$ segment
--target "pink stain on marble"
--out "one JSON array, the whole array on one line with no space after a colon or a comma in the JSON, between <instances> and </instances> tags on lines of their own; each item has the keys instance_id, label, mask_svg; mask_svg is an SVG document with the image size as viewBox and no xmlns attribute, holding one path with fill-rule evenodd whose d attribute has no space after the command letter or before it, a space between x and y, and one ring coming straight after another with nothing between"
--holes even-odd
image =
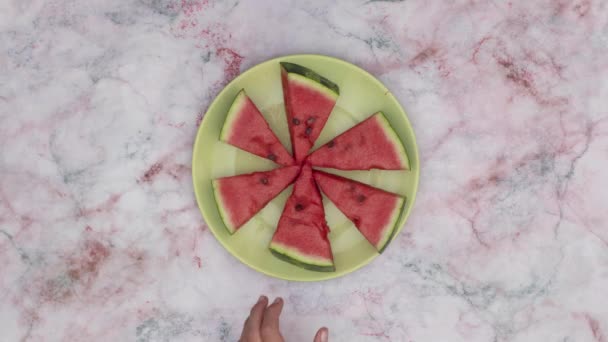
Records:
<instances>
[{"instance_id":1,"label":"pink stain on marble","mask_svg":"<svg viewBox=\"0 0 608 342\"><path fill-rule=\"evenodd\" d=\"M332 335L346 340L411 341L608 340L604 297L606 262L605 160L608 155L606 97L606 5L603 1L579 0L487 2L367 1L359 3L295 3L291 9L271 2L169 1L142 1L115 8L99 3L92 7L77 2L43 1L35 6L9 6L6 66L0 93L1 117L0 200L0 310L2 333L7 339L30 341L59 340L236 340L247 310L242 298L253 298L260 293L283 295L288 301L282 321L288 324L287 337L311 337L307 330L319 324L329 324ZM204 116L204 105L246 65L275 56L306 51L327 53L353 61L381 79L405 107L416 131L420 148L422 175L417 201L407 226L388 251L365 269L335 281L309 285L276 281L246 269L226 254L210 235L193 200L190 163L192 140ZM51 150L51 136L68 133L102 151L95 159L76 149ZM225 286L225 295L212 296L218 285ZM171 325L173 316L186 317L183 324ZM124 86L123 94L110 91L114 83Z\"/></svg>"},{"instance_id":2,"label":"pink stain on marble","mask_svg":"<svg viewBox=\"0 0 608 342\"><path fill-rule=\"evenodd\" d=\"M110 249L100 241L95 239L86 238L81 244L76 252L67 256L67 260L65 277L61 277L44 281L39 293L40 300L45 303L62 303L71 299L77 292L89 290L99 275L99 270L110 255Z\"/></svg>"},{"instance_id":3,"label":"pink stain on marble","mask_svg":"<svg viewBox=\"0 0 608 342\"><path fill-rule=\"evenodd\" d=\"M39 134L53 130L64 121L80 113L84 113L91 109L91 95L88 93L83 93L76 98L64 108L53 112L47 117L42 119L38 118L35 120L20 122L19 127L12 132L3 132L0 136L0 141L6 142L16 138L33 134Z\"/></svg>"},{"instance_id":4,"label":"pink stain on marble","mask_svg":"<svg viewBox=\"0 0 608 342\"><path fill-rule=\"evenodd\" d=\"M215 50L217 55L224 60L225 67L224 68L224 73L225 77L223 82L226 84L236 77L240 72L241 64L243 60L243 57L232 49L224 47L220 47Z\"/></svg>"},{"instance_id":5,"label":"pink stain on marble","mask_svg":"<svg viewBox=\"0 0 608 342\"><path fill-rule=\"evenodd\" d=\"M240 68L243 60L243 56L229 46L231 35L226 27L220 24L216 24L204 29L199 32L199 38L207 42L204 47L214 49L214 55L223 60L224 68L224 79L217 86L222 86L228 83L240 73Z\"/></svg>"},{"instance_id":6,"label":"pink stain on marble","mask_svg":"<svg viewBox=\"0 0 608 342\"><path fill-rule=\"evenodd\" d=\"M155 119L158 124L163 125L184 131L188 128L186 123L185 121L181 121L177 122L172 121L168 114L159 114Z\"/></svg>"},{"instance_id":7,"label":"pink stain on marble","mask_svg":"<svg viewBox=\"0 0 608 342\"><path fill-rule=\"evenodd\" d=\"M44 268L34 267L25 277L26 282L20 294L12 294L12 302L20 312L21 324L28 327L43 325L54 319L47 312L63 308L79 308L83 310L91 306L101 308L116 300L126 299L133 295L137 288L150 279L143 274L146 268L146 260L145 253L131 248L124 250L112 247L106 234L97 232L88 225L83 231L74 249L59 251L59 258L47 263ZM74 317L74 323L69 325L63 333L65 338L78 335L78 341L83 336L94 336L99 339L104 333L89 334L87 325L80 325L78 317ZM107 268L108 264L119 260L124 263L129 272L117 272ZM41 340L45 338L30 330L27 334L25 339ZM100 282L100 278L104 278L109 276L113 277L111 283ZM118 317L108 317L109 321L116 321L117 326L122 326Z\"/></svg>"},{"instance_id":8,"label":"pink stain on marble","mask_svg":"<svg viewBox=\"0 0 608 342\"><path fill-rule=\"evenodd\" d=\"M197 114L196 119L196 123L195 121L196 127L199 127L203 120L205 112L203 111L201 111Z\"/></svg>"},{"instance_id":9,"label":"pink stain on marble","mask_svg":"<svg viewBox=\"0 0 608 342\"><path fill-rule=\"evenodd\" d=\"M163 164L158 162L153 164L148 168L140 179L140 181L144 183L148 183L152 182L157 175L163 170Z\"/></svg>"},{"instance_id":10,"label":"pink stain on marble","mask_svg":"<svg viewBox=\"0 0 608 342\"><path fill-rule=\"evenodd\" d=\"M432 158L435 153L438 150L456 134L458 134L462 129L466 127L466 121L460 121L453 125L449 126L447 130L443 135L438 137L430 148L430 149L426 150L422 157L426 160Z\"/></svg>"},{"instance_id":11,"label":"pink stain on marble","mask_svg":"<svg viewBox=\"0 0 608 342\"><path fill-rule=\"evenodd\" d=\"M202 260L199 256L195 256L194 255L193 260L198 268L200 269L202 266Z\"/></svg>"},{"instance_id":12,"label":"pink stain on marble","mask_svg":"<svg viewBox=\"0 0 608 342\"><path fill-rule=\"evenodd\" d=\"M175 209L167 209L163 210L160 214L160 221L163 223L168 223L172 217L176 216L177 215L186 214L194 212L196 212L198 208L195 202L194 204L187 205L183 207Z\"/></svg>"},{"instance_id":13,"label":"pink stain on marble","mask_svg":"<svg viewBox=\"0 0 608 342\"><path fill-rule=\"evenodd\" d=\"M383 307L384 302L384 298L381 292L374 289L367 289L367 291L357 291L355 294L362 300L365 311L369 314L369 319L362 319L359 323L359 333L363 336L374 337L380 340L391 341L390 337L386 332L386 326L382 320L374 317L371 313L374 309Z\"/></svg>"},{"instance_id":14,"label":"pink stain on marble","mask_svg":"<svg viewBox=\"0 0 608 342\"><path fill-rule=\"evenodd\" d=\"M191 257L196 267L200 269L203 265L203 259L198 255L200 240L207 230L206 224L201 224L195 230L188 226L184 226L176 225L171 227L167 226L163 229L163 234L166 238L168 244L167 249L169 255L176 258L187 257ZM178 210L163 210L160 221L166 224L170 224L170 218L174 218L180 215L194 216L198 214L197 206L182 208Z\"/></svg>"},{"instance_id":15,"label":"pink stain on marble","mask_svg":"<svg viewBox=\"0 0 608 342\"><path fill-rule=\"evenodd\" d=\"M201 49L210 49L215 56L223 60L224 68L224 79L216 84L218 88L228 83L239 74L242 62L244 57L232 47L230 46L232 35L226 25L220 22L216 22L208 25L201 30L198 26L198 17L204 16L204 10L209 5L209 1L198 1L190 2L182 1L182 10L183 18L178 25L174 33L178 38L187 38L196 37L200 42L195 45Z\"/></svg>"},{"instance_id":16,"label":"pink stain on marble","mask_svg":"<svg viewBox=\"0 0 608 342\"><path fill-rule=\"evenodd\" d=\"M587 312L575 312L577 313L572 313L572 317L578 321L582 321L586 326L589 330L590 334L593 338L593 341L598 342L604 342L608 341L608 337L606 337L601 327L601 323L594 315Z\"/></svg>"},{"instance_id":17,"label":"pink stain on marble","mask_svg":"<svg viewBox=\"0 0 608 342\"><path fill-rule=\"evenodd\" d=\"M153 163L143 174L139 179L138 183L150 184L157 180L162 174L166 174L175 180L183 180L189 176L192 167L179 163L173 163L169 162L165 163L158 161L160 162Z\"/></svg>"},{"instance_id":18,"label":"pink stain on marble","mask_svg":"<svg viewBox=\"0 0 608 342\"><path fill-rule=\"evenodd\" d=\"M111 194L107 199L100 204L95 206L83 208L79 209L77 216L80 217L89 217L93 215L100 214L108 214L112 212L112 211L120 200L123 194Z\"/></svg>"},{"instance_id":19,"label":"pink stain on marble","mask_svg":"<svg viewBox=\"0 0 608 342\"><path fill-rule=\"evenodd\" d=\"M137 180L137 184L151 184L155 182L163 176L167 176L176 181L182 182L190 176L191 172L191 166L187 165L180 161L177 161L175 156L180 153L191 150L192 141L188 140L177 145L172 148L169 153L166 153L157 158L155 162L154 162L143 171Z\"/></svg>"},{"instance_id":20,"label":"pink stain on marble","mask_svg":"<svg viewBox=\"0 0 608 342\"><path fill-rule=\"evenodd\" d=\"M181 8L182 12L185 16L190 17L196 14L201 11L207 6L209 5L209 0L181 0Z\"/></svg>"},{"instance_id":21,"label":"pink stain on marble","mask_svg":"<svg viewBox=\"0 0 608 342\"><path fill-rule=\"evenodd\" d=\"M597 342L606 342L606 338L600 328L600 326L599 321L588 314L585 314L584 316L594 337Z\"/></svg>"}]
</instances>

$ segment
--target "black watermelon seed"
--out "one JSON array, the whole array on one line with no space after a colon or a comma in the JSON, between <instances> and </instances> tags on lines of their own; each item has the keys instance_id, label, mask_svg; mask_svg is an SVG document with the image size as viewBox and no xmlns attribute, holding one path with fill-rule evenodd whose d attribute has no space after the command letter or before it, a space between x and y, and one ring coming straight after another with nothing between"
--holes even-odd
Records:
<instances>
[{"instance_id":1,"label":"black watermelon seed","mask_svg":"<svg viewBox=\"0 0 608 342\"><path fill-rule=\"evenodd\" d=\"M366 197L363 195L361 194L357 196L357 202L362 203L366 200Z\"/></svg>"},{"instance_id":2,"label":"black watermelon seed","mask_svg":"<svg viewBox=\"0 0 608 342\"><path fill-rule=\"evenodd\" d=\"M300 211L304 209L303 205L298 203L298 204L295 205L295 209L296 211Z\"/></svg>"},{"instance_id":3,"label":"black watermelon seed","mask_svg":"<svg viewBox=\"0 0 608 342\"><path fill-rule=\"evenodd\" d=\"M331 141L327 144L328 148L333 148L335 144L334 140Z\"/></svg>"},{"instance_id":4,"label":"black watermelon seed","mask_svg":"<svg viewBox=\"0 0 608 342\"><path fill-rule=\"evenodd\" d=\"M271 153L269 154L268 154L267 158L271 160L271 161L275 161L277 160L277 156L275 154Z\"/></svg>"},{"instance_id":5,"label":"black watermelon seed","mask_svg":"<svg viewBox=\"0 0 608 342\"><path fill-rule=\"evenodd\" d=\"M314 117L309 117L307 121L307 124L311 125L311 124L315 122L316 118Z\"/></svg>"},{"instance_id":6,"label":"black watermelon seed","mask_svg":"<svg viewBox=\"0 0 608 342\"><path fill-rule=\"evenodd\" d=\"M310 126L306 128L305 133L306 136L310 136L312 132L312 126L311 128Z\"/></svg>"},{"instance_id":7,"label":"black watermelon seed","mask_svg":"<svg viewBox=\"0 0 608 342\"><path fill-rule=\"evenodd\" d=\"M260 180L261 183L265 185L268 185L269 182L267 177L262 177Z\"/></svg>"},{"instance_id":8,"label":"black watermelon seed","mask_svg":"<svg viewBox=\"0 0 608 342\"><path fill-rule=\"evenodd\" d=\"M296 118L294 118L293 117L292 122L294 125L298 125L300 124L300 120Z\"/></svg>"}]
</instances>

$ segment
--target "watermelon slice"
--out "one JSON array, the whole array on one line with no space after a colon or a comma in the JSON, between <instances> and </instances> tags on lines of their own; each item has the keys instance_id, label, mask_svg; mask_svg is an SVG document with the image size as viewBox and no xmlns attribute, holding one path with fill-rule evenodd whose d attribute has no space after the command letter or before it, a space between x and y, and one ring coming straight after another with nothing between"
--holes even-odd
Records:
<instances>
[{"instance_id":1,"label":"watermelon slice","mask_svg":"<svg viewBox=\"0 0 608 342\"><path fill-rule=\"evenodd\" d=\"M220 136L220 140L261 157L269 159L278 164L288 166L294 164L293 159L271 129L258 109L253 102L242 89L235 98L229 110L223 127Z\"/></svg>"},{"instance_id":2,"label":"watermelon slice","mask_svg":"<svg viewBox=\"0 0 608 342\"><path fill-rule=\"evenodd\" d=\"M264 207L275 197L287 187L298 176L300 166L290 166L271 170L273 171L257 172L247 174L221 178L213 180L213 185L216 202L221 216L229 232L232 234Z\"/></svg>"},{"instance_id":3,"label":"watermelon slice","mask_svg":"<svg viewBox=\"0 0 608 342\"><path fill-rule=\"evenodd\" d=\"M296 265L314 271L335 271L331 247L328 238L329 229L326 223L321 195L313 179L312 170L309 165L305 165L302 170L294 186L293 192L287 201L276 231L269 246L272 253L279 258Z\"/></svg>"},{"instance_id":4,"label":"watermelon slice","mask_svg":"<svg viewBox=\"0 0 608 342\"><path fill-rule=\"evenodd\" d=\"M405 199L401 196L378 189L359 182L338 176L314 170L314 178L322 191L348 219L352 221L366 239L381 253L389 243L397 227L397 222L400 216Z\"/></svg>"},{"instance_id":5,"label":"watermelon slice","mask_svg":"<svg viewBox=\"0 0 608 342\"><path fill-rule=\"evenodd\" d=\"M308 161L315 166L334 168L344 170L368 170L374 168L388 170L409 170L409 161L402 143L386 119L382 112L378 112L340 135L318 149L308 157Z\"/></svg>"},{"instance_id":6,"label":"watermelon slice","mask_svg":"<svg viewBox=\"0 0 608 342\"><path fill-rule=\"evenodd\" d=\"M324 127L339 95L339 87L335 84L311 70L297 64L281 62L281 73L284 99L294 158L298 163L303 161Z\"/></svg>"}]
</instances>

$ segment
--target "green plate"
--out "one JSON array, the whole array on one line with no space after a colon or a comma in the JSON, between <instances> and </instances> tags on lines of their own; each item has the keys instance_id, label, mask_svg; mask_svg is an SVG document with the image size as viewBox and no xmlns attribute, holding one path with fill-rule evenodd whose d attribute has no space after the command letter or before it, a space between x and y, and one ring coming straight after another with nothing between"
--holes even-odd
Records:
<instances>
[{"instance_id":1,"label":"green plate","mask_svg":"<svg viewBox=\"0 0 608 342\"><path fill-rule=\"evenodd\" d=\"M370 74L356 66L338 59L319 55L292 55L269 60L253 67L236 78L224 88L210 106L201 124L194 144L192 167L194 187L198 205L208 226L219 242L233 255L251 268L277 278L300 281L318 281L342 276L364 266L379 255L354 226L331 202L324 197L327 221L332 231L329 236L335 261L336 272L316 272L303 269L280 260L272 255L268 247L285 202L291 191L290 186L232 236L227 231L220 217L214 198L211 180L215 178L277 168L276 164L220 142L219 135L230 104L240 89L244 89L261 111L282 142L291 149L282 96L279 61L287 61L303 65L316 71L339 85L340 95L332 113L314 148L326 143L332 138L378 111L382 110L404 144L410 161L410 171L331 171L402 195L408 198L398 223L400 232L414 203L419 177L419 158L414 132L402 107L386 87Z\"/></svg>"}]
</instances>

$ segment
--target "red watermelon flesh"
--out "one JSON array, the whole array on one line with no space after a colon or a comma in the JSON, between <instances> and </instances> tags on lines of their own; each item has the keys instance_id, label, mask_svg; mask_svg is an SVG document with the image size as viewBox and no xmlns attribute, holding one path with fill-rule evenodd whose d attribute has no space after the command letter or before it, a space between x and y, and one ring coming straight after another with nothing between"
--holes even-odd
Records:
<instances>
[{"instance_id":1,"label":"red watermelon flesh","mask_svg":"<svg viewBox=\"0 0 608 342\"><path fill-rule=\"evenodd\" d=\"M329 228L326 224L322 198L312 176L312 168L305 164L294 186L293 192L287 201L276 230L269 247L273 254L283 260L304 268L317 271L335 271L330 243L328 239Z\"/></svg>"},{"instance_id":2,"label":"red watermelon flesh","mask_svg":"<svg viewBox=\"0 0 608 342\"><path fill-rule=\"evenodd\" d=\"M378 112L335 138L312 153L307 160L315 166L332 168L344 170L368 170L374 168L388 170L404 170L409 169L409 162L402 143L384 116L382 112Z\"/></svg>"},{"instance_id":3,"label":"red watermelon flesh","mask_svg":"<svg viewBox=\"0 0 608 342\"><path fill-rule=\"evenodd\" d=\"M236 97L230 108L220 135L220 140L251 153L271 160L279 164L287 166L294 164L291 156L273 132L264 118L254 103L246 94L244 90L241 90Z\"/></svg>"},{"instance_id":4,"label":"red watermelon flesh","mask_svg":"<svg viewBox=\"0 0 608 342\"><path fill-rule=\"evenodd\" d=\"M314 178L321 190L348 219L352 221L366 239L380 252L384 251L397 227L397 222L400 216L405 199L401 196L378 189L359 182L338 176L314 170Z\"/></svg>"},{"instance_id":5,"label":"red watermelon flesh","mask_svg":"<svg viewBox=\"0 0 608 342\"><path fill-rule=\"evenodd\" d=\"M213 180L214 194L219 211L228 230L232 234L263 208L275 197L287 187L298 176L300 166L288 166L270 171L260 172L221 178Z\"/></svg>"},{"instance_id":6,"label":"red watermelon flesh","mask_svg":"<svg viewBox=\"0 0 608 342\"><path fill-rule=\"evenodd\" d=\"M338 86L309 69L293 63L281 62L281 73L284 99L294 158L298 163L303 161L321 132L327 121L336 102L339 92Z\"/></svg>"}]
</instances>

